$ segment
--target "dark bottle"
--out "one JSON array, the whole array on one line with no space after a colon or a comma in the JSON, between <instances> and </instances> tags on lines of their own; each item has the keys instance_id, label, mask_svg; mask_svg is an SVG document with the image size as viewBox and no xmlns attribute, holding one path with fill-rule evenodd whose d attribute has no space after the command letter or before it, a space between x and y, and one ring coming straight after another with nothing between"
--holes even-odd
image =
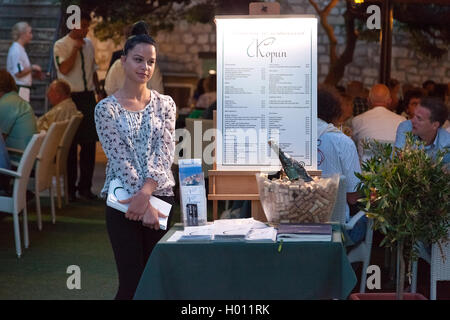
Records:
<instances>
[{"instance_id":1,"label":"dark bottle","mask_svg":"<svg viewBox=\"0 0 450 320\"><path fill-rule=\"evenodd\" d=\"M278 145L273 141L271 139L268 143L278 156L281 163L283 169L288 177L290 181L297 180L300 178L304 180L305 182L309 182L313 180L304 168L304 166L298 161L294 159L280 149Z\"/></svg>"}]
</instances>

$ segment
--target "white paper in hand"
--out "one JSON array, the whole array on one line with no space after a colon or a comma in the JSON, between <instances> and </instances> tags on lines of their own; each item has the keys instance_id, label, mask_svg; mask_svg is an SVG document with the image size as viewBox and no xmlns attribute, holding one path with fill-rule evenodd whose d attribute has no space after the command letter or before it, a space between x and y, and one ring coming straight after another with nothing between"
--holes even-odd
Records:
<instances>
[{"instance_id":1,"label":"white paper in hand","mask_svg":"<svg viewBox=\"0 0 450 320\"><path fill-rule=\"evenodd\" d=\"M123 187L121 183L117 178L111 181L109 187L107 201L107 205L119 211L126 213L130 204L123 204L118 202L118 200L125 200L131 197ZM167 224L169 215L172 205L154 196L150 198L151 205L165 215L165 217L159 217L160 229L165 230L167 229Z\"/></svg>"}]
</instances>

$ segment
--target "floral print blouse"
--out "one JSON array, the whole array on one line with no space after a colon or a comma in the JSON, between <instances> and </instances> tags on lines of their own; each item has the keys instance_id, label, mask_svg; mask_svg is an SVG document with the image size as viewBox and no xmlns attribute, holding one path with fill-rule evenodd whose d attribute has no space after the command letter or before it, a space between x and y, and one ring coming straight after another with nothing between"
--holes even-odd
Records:
<instances>
[{"instance_id":1,"label":"floral print blouse","mask_svg":"<svg viewBox=\"0 0 450 320\"><path fill-rule=\"evenodd\" d=\"M115 178L119 179L127 192L132 195L139 191L147 178L153 179L158 185L153 194L161 196L172 196L175 183L171 168L174 159L176 107L174 102L170 96L160 94L152 89L150 103L139 111L130 111L121 106L117 99L112 95L100 101L95 108L95 120L97 132L102 146L108 160L106 170L106 180L101 193L102 197L106 199L110 182Z\"/></svg>"}]
</instances>

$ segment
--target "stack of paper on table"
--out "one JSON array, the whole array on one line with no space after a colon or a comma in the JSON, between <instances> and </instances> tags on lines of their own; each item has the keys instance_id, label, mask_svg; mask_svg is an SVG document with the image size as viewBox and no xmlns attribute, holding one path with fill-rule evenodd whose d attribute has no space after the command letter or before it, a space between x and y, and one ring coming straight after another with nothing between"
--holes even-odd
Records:
<instances>
[{"instance_id":1,"label":"stack of paper on table","mask_svg":"<svg viewBox=\"0 0 450 320\"><path fill-rule=\"evenodd\" d=\"M277 240L290 241L331 241L332 237L332 228L331 224L312 224L280 224L278 228L277 235Z\"/></svg>"},{"instance_id":2,"label":"stack of paper on table","mask_svg":"<svg viewBox=\"0 0 450 320\"><path fill-rule=\"evenodd\" d=\"M208 225L198 226L188 226L184 227L184 229L183 233L179 239L177 240L182 242L189 241L208 241L213 239L213 225L211 224L206 224Z\"/></svg>"},{"instance_id":3,"label":"stack of paper on table","mask_svg":"<svg viewBox=\"0 0 450 320\"><path fill-rule=\"evenodd\" d=\"M117 201L120 200L125 200L131 197L123 187L121 183L118 179L115 179L110 182L108 193L107 201L107 205L119 211L126 213L130 204L122 204ZM159 217L160 229L165 230L167 229L167 225L168 219L172 205L156 197L152 196L150 199L150 203L153 207L161 212L166 217Z\"/></svg>"},{"instance_id":4,"label":"stack of paper on table","mask_svg":"<svg viewBox=\"0 0 450 320\"><path fill-rule=\"evenodd\" d=\"M198 241L208 241L212 240L217 241L267 241L276 242L276 229L270 227L263 223L252 218L247 219L224 219L216 220L212 223L202 226L185 226L183 231L177 231L166 241L171 242L179 241L181 242Z\"/></svg>"}]
</instances>

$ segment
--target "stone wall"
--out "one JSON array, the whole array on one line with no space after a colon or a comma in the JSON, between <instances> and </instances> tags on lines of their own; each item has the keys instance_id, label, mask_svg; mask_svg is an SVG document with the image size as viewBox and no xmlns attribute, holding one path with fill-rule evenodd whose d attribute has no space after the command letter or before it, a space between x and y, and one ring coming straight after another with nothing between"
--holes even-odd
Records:
<instances>
[{"instance_id":1,"label":"stone wall","mask_svg":"<svg viewBox=\"0 0 450 320\"><path fill-rule=\"evenodd\" d=\"M158 54L159 65L163 73L181 73L196 74L199 78L203 72L202 60L199 56L199 52L216 53L216 32L214 24L190 24L185 21L180 21L173 32L160 32L156 37L159 49ZM444 83L450 82L450 53L439 61L432 61L422 57L410 48L407 36L394 29L391 73L392 77L403 83L407 82L418 86L424 81L428 79ZM380 43L370 43L358 40L354 54L353 62L347 66L344 77L340 84L345 85L348 81L357 80L363 82L368 88L378 81L380 48ZM319 82L323 81L329 69L328 38L319 23L318 34L318 76ZM97 62L100 66L99 75L102 79L105 75L112 52L121 46L115 46L112 41L102 42L94 39ZM340 1L339 5L332 10L328 20L331 24L335 25L335 33L339 44L345 43L345 31L343 27L344 20L342 14L346 11L344 1ZM282 6L282 14L315 14L314 10L307 0L286 0ZM344 46L340 45L338 49L338 53L342 51ZM324 1L317 1L323 6ZM89 36L92 40L92 32Z\"/></svg>"},{"instance_id":2,"label":"stone wall","mask_svg":"<svg viewBox=\"0 0 450 320\"><path fill-rule=\"evenodd\" d=\"M192 74L200 77L202 74L202 62L199 56L200 52L215 53L216 47L216 33L215 26L211 24L199 24L201 23L190 24L185 21L181 21L175 27L172 32L164 31L159 32L155 38L158 47L157 58L158 64L163 74L171 74L175 73L184 74ZM96 62L99 66L98 74L100 79L106 78L105 77L113 51L123 48L123 42L117 45L111 40L101 41L96 38L93 33L93 27L91 27L88 37L92 40L95 47Z\"/></svg>"},{"instance_id":3,"label":"stone wall","mask_svg":"<svg viewBox=\"0 0 450 320\"><path fill-rule=\"evenodd\" d=\"M394 25L392 44L391 77L396 79L403 83L409 83L413 85L420 86L426 79L431 79L439 83L446 83L450 82L450 52L439 61L431 60L422 56L411 48L407 34L399 32ZM380 43L370 42L359 40L356 46L352 63L347 65L344 77L340 83L344 85L348 82L354 80L363 82L366 87L369 87L378 81L380 62L379 60L381 47ZM319 22L318 35L318 76L319 82L323 81L328 72L329 57L328 54L328 38ZM332 10L328 19L329 23L335 26L334 30L339 44L338 49L338 55L343 49L343 45L345 41L345 31L343 27L344 20L342 15L345 11L345 1L340 1L340 3ZM287 4L282 12L284 14L317 14L307 0L286 0ZM322 8L327 1L317 1Z\"/></svg>"}]
</instances>

